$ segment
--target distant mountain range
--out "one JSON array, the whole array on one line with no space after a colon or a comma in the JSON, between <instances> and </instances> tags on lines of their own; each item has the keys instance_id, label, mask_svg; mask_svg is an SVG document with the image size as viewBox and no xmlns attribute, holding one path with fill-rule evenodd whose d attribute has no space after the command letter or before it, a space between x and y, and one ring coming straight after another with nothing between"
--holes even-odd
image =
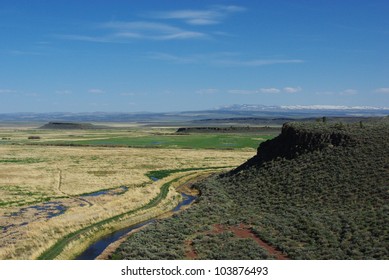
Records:
<instances>
[{"instance_id":1,"label":"distant mountain range","mask_svg":"<svg viewBox=\"0 0 389 280\"><path fill-rule=\"evenodd\" d=\"M274 112L289 110L305 110L326 111L331 110L342 111L361 111L365 112L376 111L384 111L389 112L389 107L362 106L354 106L332 105L291 105L271 106L251 104L236 104L234 105L230 105L216 108L215 110L220 110L243 111L276 111Z\"/></svg>"},{"instance_id":2,"label":"distant mountain range","mask_svg":"<svg viewBox=\"0 0 389 280\"><path fill-rule=\"evenodd\" d=\"M350 116L358 117L365 116L384 116L389 115L389 107L355 106L345 106L313 105L309 106L303 105L279 106L271 106L251 104L236 104L234 105L220 107L208 110L196 111L168 112L161 113L141 112L128 113L126 112L117 113L113 112L96 112L74 113L67 112L33 113L26 112L16 113L10 113L0 114L0 121L33 122L65 121L82 122L153 122L157 123L170 122L187 122L208 119L251 118L249 117L264 118L306 118L326 116L337 116L341 117Z\"/></svg>"}]
</instances>

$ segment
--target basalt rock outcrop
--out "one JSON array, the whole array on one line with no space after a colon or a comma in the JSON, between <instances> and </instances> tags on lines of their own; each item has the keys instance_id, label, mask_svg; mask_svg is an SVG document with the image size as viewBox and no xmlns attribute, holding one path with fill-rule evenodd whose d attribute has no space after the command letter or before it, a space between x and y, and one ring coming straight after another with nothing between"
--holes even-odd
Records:
<instances>
[{"instance_id":1,"label":"basalt rock outcrop","mask_svg":"<svg viewBox=\"0 0 389 280\"><path fill-rule=\"evenodd\" d=\"M348 131L340 124L326 126L323 124L317 124L309 128L304 127L299 123L285 123L282 128L281 134L273 139L264 142L259 145L256 155L238 168L232 171L233 174L241 170L254 165L259 167L265 162L280 158L291 159L296 157L301 154L332 147L339 146L352 146L356 144L357 138L353 137L352 133Z\"/></svg>"}]
</instances>

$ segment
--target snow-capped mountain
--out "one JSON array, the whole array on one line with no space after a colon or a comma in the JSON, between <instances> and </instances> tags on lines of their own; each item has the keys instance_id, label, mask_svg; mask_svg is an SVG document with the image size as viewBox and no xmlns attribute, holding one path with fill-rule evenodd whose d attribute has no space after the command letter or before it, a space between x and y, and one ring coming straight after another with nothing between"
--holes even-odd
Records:
<instances>
[{"instance_id":1,"label":"snow-capped mountain","mask_svg":"<svg viewBox=\"0 0 389 280\"><path fill-rule=\"evenodd\" d=\"M374 110L385 111L389 111L389 107L364 106L355 106L333 105L290 105L272 106L253 104L235 104L233 105L229 105L216 108L216 110L237 111L273 111L296 110L321 110L325 111L330 110L352 110L352 111L356 110L369 111Z\"/></svg>"}]
</instances>

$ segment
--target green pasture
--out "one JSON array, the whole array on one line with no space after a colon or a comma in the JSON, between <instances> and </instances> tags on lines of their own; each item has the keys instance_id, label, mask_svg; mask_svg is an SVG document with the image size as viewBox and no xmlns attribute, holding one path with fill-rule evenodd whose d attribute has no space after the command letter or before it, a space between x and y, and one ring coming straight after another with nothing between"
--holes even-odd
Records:
<instances>
[{"instance_id":1,"label":"green pasture","mask_svg":"<svg viewBox=\"0 0 389 280\"><path fill-rule=\"evenodd\" d=\"M209 149L233 149L252 148L256 149L258 147L259 143L274 137L274 135L233 134L191 134L189 135L147 135L139 137L135 136L121 137L108 137L105 139L94 139L71 141L73 140L65 141L58 141L48 142L47 144L70 145L74 145L81 146L85 145L92 146L118 146L141 147L173 148Z\"/></svg>"}]
</instances>

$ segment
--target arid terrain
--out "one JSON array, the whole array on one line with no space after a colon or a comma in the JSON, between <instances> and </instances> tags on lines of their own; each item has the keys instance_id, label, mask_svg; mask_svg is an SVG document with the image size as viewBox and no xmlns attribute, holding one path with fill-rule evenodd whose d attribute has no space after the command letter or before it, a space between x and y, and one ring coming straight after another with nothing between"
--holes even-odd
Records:
<instances>
[{"instance_id":1,"label":"arid terrain","mask_svg":"<svg viewBox=\"0 0 389 280\"><path fill-rule=\"evenodd\" d=\"M207 172L219 172L236 167L254 154L255 150L250 147L233 149L203 148L190 149L179 147L194 142L190 135L174 135L174 130L154 129L71 130L41 130L28 127L7 127L0 130L0 228L1 232L0 247L0 259L31 259L38 258L53 247L58 247L58 242L68 238L54 258L73 258L80 250L97 237L114 229L160 215L169 210L182 198L175 188L178 184ZM147 143L143 140L154 137L170 140L171 137L179 138L180 142L153 148L153 141ZM149 172L160 170L171 170L171 175L155 182ZM150 204L161 192L162 187L167 183L172 184L158 203ZM143 139L138 147L129 147L124 144L127 138L131 141ZM238 136L229 135L230 139L242 137L245 139L258 138L258 135ZM86 145L74 145L78 141L85 141ZM103 140L107 143L93 143L98 140Z\"/></svg>"},{"instance_id":2,"label":"arid terrain","mask_svg":"<svg viewBox=\"0 0 389 280\"><path fill-rule=\"evenodd\" d=\"M166 219L130 236L112 255L113 259L298 259L308 260L337 259L389 259L388 232L389 218L388 214L389 150L388 142L389 134L388 117L374 121L349 123L318 121L308 123L294 122L284 124L280 135L259 145L256 155L232 171L222 174L212 176L193 186L202 193L197 203L173 219Z\"/></svg>"}]
</instances>

